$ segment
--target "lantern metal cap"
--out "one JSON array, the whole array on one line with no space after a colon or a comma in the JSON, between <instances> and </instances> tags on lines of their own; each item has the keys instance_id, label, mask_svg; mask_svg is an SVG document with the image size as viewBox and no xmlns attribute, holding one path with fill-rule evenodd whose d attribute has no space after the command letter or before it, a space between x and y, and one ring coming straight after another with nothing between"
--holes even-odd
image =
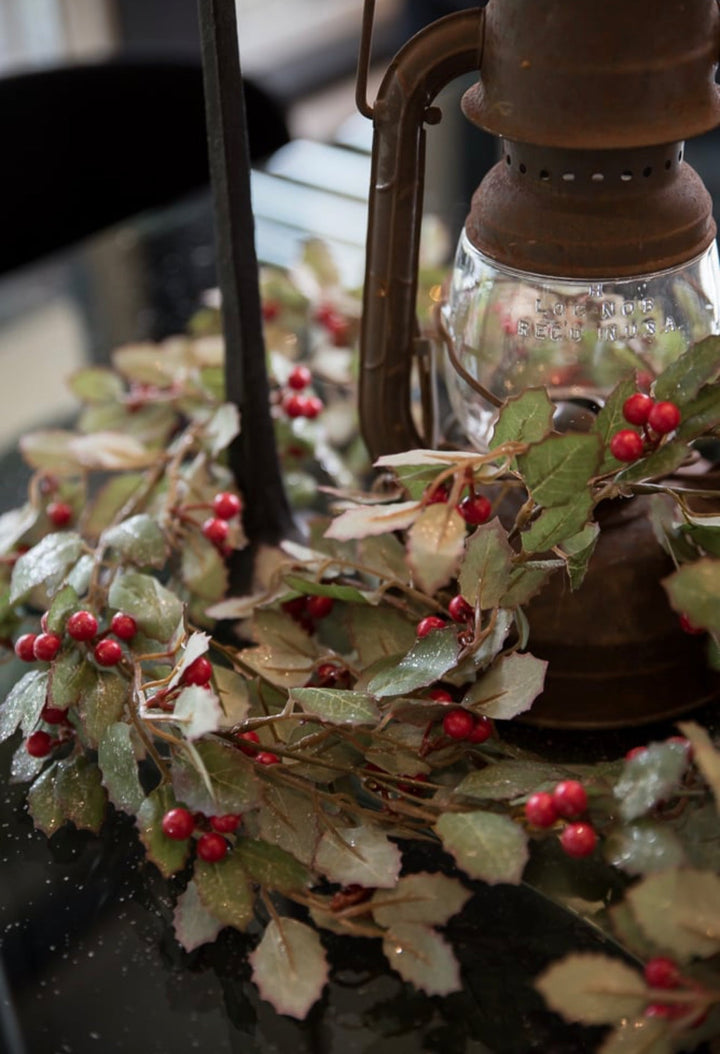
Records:
<instances>
[{"instance_id":1,"label":"lantern metal cap","mask_svg":"<svg viewBox=\"0 0 720 1054\"><path fill-rule=\"evenodd\" d=\"M462 110L473 123L500 137L542 146L575 149L615 149L663 144L699 135L720 124L720 94L713 77L720 58L720 9L714 0L571 0L492 0L485 10L484 42L480 82L465 94Z\"/></svg>"}]
</instances>

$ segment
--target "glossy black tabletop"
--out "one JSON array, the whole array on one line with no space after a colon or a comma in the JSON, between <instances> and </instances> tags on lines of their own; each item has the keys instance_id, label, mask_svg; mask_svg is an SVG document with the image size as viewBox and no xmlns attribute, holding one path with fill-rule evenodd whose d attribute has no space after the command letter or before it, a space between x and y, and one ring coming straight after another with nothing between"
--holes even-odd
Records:
<instances>
[{"instance_id":1,"label":"glossy black tabletop","mask_svg":"<svg viewBox=\"0 0 720 1054\"><path fill-rule=\"evenodd\" d=\"M112 815L99 837L65 826L49 840L34 830L24 804L24 787L6 783L14 740L0 754L4 790L0 797L0 979L1 1041L10 1054L82 1054L141 1051L145 1054L189 1054L193 1051L318 1054L413 1054L422 1050L448 1054L580 1054L594 1050L602 1031L569 1027L545 1008L531 984L544 965L572 949L613 949L593 927L528 886L475 887L474 899L448 929L463 969L464 991L446 998L428 998L410 988L388 969L377 942L329 938L332 978L321 1001L302 1024L276 1014L250 984L246 956L254 937L224 930L217 943L186 954L173 937L171 889L144 857L129 819ZM4 400L12 400L17 368L28 368L38 387L21 393L28 425L70 420L69 408L58 385L42 382L62 363L105 362L114 346L127 341L160 338L180 330L214 280L210 196L201 194L172 207L137 219L0 282L0 370ZM554 754L616 753L627 746L627 737L542 739L541 749ZM2 454L2 508L20 502L27 475L7 436ZM608 872L574 863L576 886L588 901L606 899L613 881ZM448 867L448 859L410 852L412 869ZM4 693L19 673L15 661L0 668L0 688ZM13 365L19 344L32 361Z\"/></svg>"}]
</instances>

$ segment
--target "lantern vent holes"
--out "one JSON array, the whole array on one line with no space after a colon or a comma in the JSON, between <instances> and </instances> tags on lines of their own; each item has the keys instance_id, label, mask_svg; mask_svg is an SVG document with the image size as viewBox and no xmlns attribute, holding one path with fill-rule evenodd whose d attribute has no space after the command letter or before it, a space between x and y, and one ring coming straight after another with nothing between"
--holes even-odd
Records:
<instances>
[{"instance_id":1,"label":"lantern vent holes","mask_svg":"<svg viewBox=\"0 0 720 1054\"><path fill-rule=\"evenodd\" d=\"M592 183L599 184L603 183L610 179L615 178L624 183L631 183L636 177L636 173L629 168L613 176L601 171L594 171L585 174L567 170L563 171L560 176L561 180L566 183L573 183L581 180L584 174ZM659 166L647 164L642 168L641 172L643 179L649 179L659 170ZM542 182L550 182L552 177L550 170L543 168L538 171L537 178ZM517 163L515 158L515 166L520 175L524 176L528 174L528 165L524 162ZM669 171L673 166L674 157L664 160L664 170ZM514 161L510 154L505 154L505 161L508 167L513 167ZM683 156L682 150L678 155L678 162L682 162Z\"/></svg>"}]
</instances>

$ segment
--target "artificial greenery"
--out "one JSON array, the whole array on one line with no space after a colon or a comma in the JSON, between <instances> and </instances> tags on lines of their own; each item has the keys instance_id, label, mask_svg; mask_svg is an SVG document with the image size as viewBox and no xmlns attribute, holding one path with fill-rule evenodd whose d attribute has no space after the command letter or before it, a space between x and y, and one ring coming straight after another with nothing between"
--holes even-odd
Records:
<instances>
[{"instance_id":1,"label":"artificial greenery","mask_svg":"<svg viewBox=\"0 0 720 1054\"><path fill-rule=\"evenodd\" d=\"M622 944L636 965L598 955L576 955L548 967L536 984L550 1006L569 1021L610 1026L602 1054L688 1050L720 1029L720 756L705 729L686 721L680 738L652 744L614 762L557 764L516 746L506 730L542 693L546 664L532 655L524 607L554 574L580 586L598 535L592 512L600 501L628 501L637 492L654 494L657 530L678 568L663 584L673 609L707 639L708 661L717 665L720 630L720 516L694 512L690 493L665 478L720 428L720 341L713 338L692 349L654 381L654 396L677 404L682 422L666 435L644 438L642 455L624 466L609 451L635 380L618 385L587 435L554 434L551 402L543 389L530 389L503 407L489 453L418 450L380 459L375 485L361 494L362 449L346 420L352 400L352 334L357 314L321 255L306 261L305 284L274 273L265 278L278 439L297 498L318 506L318 481L328 486L332 514L307 517L305 538L255 552L252 594L228 598L228 559L244 545L241 498L225 465L226 448L241 427L236 410L222 401L222 350L212 309L195 320L192 337L118 349L111 368L82 369L69 383L83 405L76 429L28 434L20 445L33 473L26 505L0 517L0 632L8 659L25 648L16 683L0 708L0 739L18 738L10 779L28 783L28 806L36 826L50 836L67 821L94 832L118 809L133 816L148 859L181 889L175 911L176 938L188 951L214 939L225 925L259 934L250 960L257 989L280 1013L302 1019L321 996L329 971L322 933L377 938L391 967L427 995L446 995L462 986L458 963L442 929L471 896L467 882L520 883L529 861L586 855L619 869L613 904L572 903ZM322 413L288 415L293 360L308 342L328 406ZM402 847L420 842L438 847L436 872L405 873ZM544 821L535 807L568 781L587 797ZM676 972L654 988L641 967L668 959ZM508 497L517 499L511 520L495 514ZM460 512L469 496L477 515Z\"/></svg>"}]
</instances>

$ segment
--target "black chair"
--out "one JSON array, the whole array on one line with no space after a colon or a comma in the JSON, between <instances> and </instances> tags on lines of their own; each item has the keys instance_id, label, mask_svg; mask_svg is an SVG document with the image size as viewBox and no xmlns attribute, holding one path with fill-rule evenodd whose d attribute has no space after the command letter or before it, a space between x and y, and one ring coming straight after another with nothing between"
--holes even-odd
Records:
<instances>
[{"instance_id":1,"label":"black chair","mask_svg":"<svg viewBox=\"0 0 720 1054\"><path fill-rule=\"evenodd\" d=\"M142 210L165 204L209 182L202 75L199 62L121 60L34 72L0 79L0 136L4 146L0 178L0 272L11 270L67 245ZM251 156L254 161L264 158L289 140L282 107L255 83L246 82L245 91Z\"/></svg>"}]
</instances>

